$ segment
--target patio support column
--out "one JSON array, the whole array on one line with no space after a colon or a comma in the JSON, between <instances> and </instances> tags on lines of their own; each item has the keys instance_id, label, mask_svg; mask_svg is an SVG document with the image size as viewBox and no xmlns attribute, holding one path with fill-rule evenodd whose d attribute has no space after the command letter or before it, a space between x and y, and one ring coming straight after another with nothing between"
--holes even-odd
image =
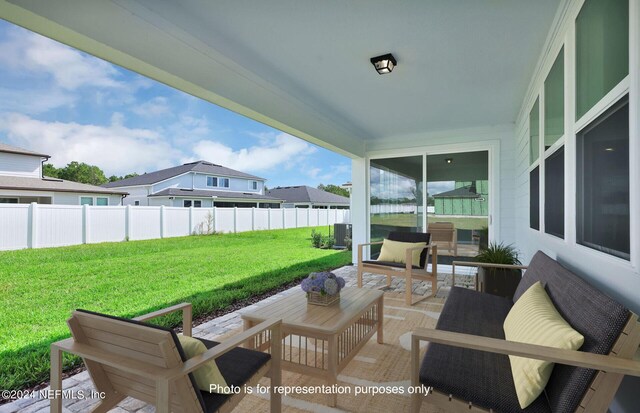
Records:
<instances>
[{"instance_id":1,"label":"patio support column","mask_svg":"<svg viewBox=\"0 0 640 413\"><path fill-rule=\"evenodd\" d=\"M368 199L368 191L369 183L367 177L367 160L364 158L356 158L352 160L352 178L351 213L350 213L352 228L352 258L353 262L357 262L357 245L368 242L367 233L368 213L367 209ZM365 253L365 259L367 258Z\"/></svg>"}]
</instances>

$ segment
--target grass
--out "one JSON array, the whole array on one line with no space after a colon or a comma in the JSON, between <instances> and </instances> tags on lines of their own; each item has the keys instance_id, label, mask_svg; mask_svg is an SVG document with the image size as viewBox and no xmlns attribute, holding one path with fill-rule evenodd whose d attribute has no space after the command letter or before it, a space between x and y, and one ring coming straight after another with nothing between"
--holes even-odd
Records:
<instances>
[{"instance_id":1,"label":"grass","mask_svg":"<svg viewBox=\"0 0 640 413\"><path fill-rule=\"evenodd\" d=\"M0 389L19 389L38 384L49 377L49 344L69 336L65 321L73 309L80 308L126 317L132 317L184 301L192 302L195 317L229 306L232 302L259 294L318 270L339 267L351 262L351 252L315 249L310 246L310 228L263 231L207 236L196 236L158 240L109 243L57 248L0 252L0 381ZM160 321L165 325L179 324L179 315ZM78 359L64 359L67 367L78 363ZM327 227L315 228L326 233Z\"/></svg>"},{"instance_id":2,"label":"grass","mask_svg":"<svg viewBox=\"0 0 640 413\"><path fill-rule=\"evenodd\" d=\"M484 227L488 226L488 217L453 217L428 215L428 222L453 222L456 228L469 230L473 229L478 230ZM417 216L414 214L399 214L376 214L371 217L371 223L373 224L395 226L406 226L411 227L416 226L417 220Z\"/></svg>"}]
</instances>

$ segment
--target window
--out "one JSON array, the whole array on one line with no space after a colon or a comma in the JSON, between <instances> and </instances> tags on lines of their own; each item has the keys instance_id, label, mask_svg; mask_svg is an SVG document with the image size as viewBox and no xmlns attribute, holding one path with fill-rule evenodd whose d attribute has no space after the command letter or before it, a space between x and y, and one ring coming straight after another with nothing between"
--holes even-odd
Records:
<instances>
[{"instance_id":1,"label":"window","mask_svg":"<svg viewBox=\"0 0 640 413\"><path fill-rule=\"evenodd\" d=\"M537 161L539 157L539 141L540 137L539 128L539 97L535 102L529 116L530 144L530 165Z\"/></svg>"},{"instance_id":2,"label":"window","mask_svg":"<svg viewBox=\"0 0 640 413\"><path fill-rule=\"evenodd\" d=\"M134 201L134 205L137 206L139 206L140 205L140 201Z\"/></svg>"},{"instance_id":3,"label":"window","mask_svg":"<svg viewBox=\"0 0 640 413\"><path fill-rule=\"evenodd\" d=\"M544 144L545 150L550 147L564 135L564 48L562 48L553 65L545 81L544 86Z\"/></svg>"},{"instance_id":4,"label":"window","mask_svg":"<svg viewBox=\"0 0 640 413\"><path fill-rule=\"evenodd\" d=\"M576 119L580 118L589 110L623 79L627 76L629 67L629 1L622 0L616 1L586 0L576 19Z\"/></svg>"},{"instance_id":5,"label":"window","mask_svg":"<svg viewBox=\"0 0 640 413\"><path fill-rule=\"evenodd\" d=\"M18 202L18 198L0 198L0 204L17 204Z\"/></svg>"},{"instance_id":6,"label":"window","mask_svg":"<svg viewBox=\"0 0 640 413\"><path fill-rule=\"evenodd\" d=\"M218 178L216 177L207 176L207 186L212 187L217 187L218 185Z\"/></svg>"},{"instance_id":7,"label":"window","mask_svg":"<svg viewBox=\"0 0 640 413\"><path fill-rule=\"evenodd\" d=\"M545 213L544 217L545 227L545 232L564 239L564 147L561 147L545 160Z\"/></svg>"},{"instance_id":8,"label":"window","mask_svg":"<svg viewBox=\"0 0 640 413\"><path fill-rule=\"evenodd\" d=\"M628 260L630 259L630 221L629 136L629 111L628 98L624 98L579 133L576 138L577 154L577 243Z\"/></svg>"},{"instance_id":9,"label":"window","mask_svg":"<svg viewBox=\"0 0 640 413\"><path fill-rule=\"evenodd\" d=\"M97 197L96 200L96 205L99 206L108 206L109 202L108 203L108 198L104 197Z\"/></svg>"},{"instance_id":10,"label":"window","mask_svg":"<svg viewBox=\"0 0 640 413\"><path fill-rule=\"evenodd\" d=\"M256 181L249 181L249 188L252 190L257 190L258 188L258 182Z\"/></svg>"},{"instance_id":11,"label":"window","mask_svg":"<svg viewBox=\"0 0 640 413\"><path fill-rule=\"evenodd\" d=\"M230 184L229 178L220 178L218 179L219 183L219 187L223 187L227 188L231 185Z\"/></svg>"},{"instance_id":12,"label":"window","mask_svg":"<svg viewBox=\"0 0 640 413\"><path fill-rule=\"evenodd\" d=\"M201 208L202 206L202 201L200 200L189 200L185 199L184 201L183 199L183 207L187 207Z\"/></svg>"},{"instance_id":13,"label":"window","mask_svg":"<svg viewBox=\"0 0 640 413\"><path fill-rule=\"evenodd\" d=\"M80 205L90 205L90 206L94 205L93 198L94 197L81 197L80 200Z\"/></svg>"},{"instance_id":14,"label":"window","mask_svg":"<svg viewBox=\"0 0 640 413\"><path fill-rule=\"evenodd\" d=\"M539 230L540 226L539 211L539 167L535 167L530 173L530 228L537 230Z\"/></svg>"}]
</instances>

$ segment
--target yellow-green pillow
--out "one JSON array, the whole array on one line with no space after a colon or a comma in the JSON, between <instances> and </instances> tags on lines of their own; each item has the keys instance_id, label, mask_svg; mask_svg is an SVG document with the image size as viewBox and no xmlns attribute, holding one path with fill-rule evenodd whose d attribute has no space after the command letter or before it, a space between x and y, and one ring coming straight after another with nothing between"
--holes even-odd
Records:
<instances>
[{"instance_id":1,"label":"yellow-green pillow","mask_svg":"<svg viewBox=\"0 0 640 413\"><path fill-rule=\"evenodd\" d=\"M406 263L406 249L410 248L427 246L425 242L420 242L414 243L394 241L388 239L384 239L380 254L377 260L379 261L401 263ZM414 250L412 253L412 265L420 266L420 255L423 250Z\"/></svg>"},{"instance_id":2,"label":"yellow-green pillow","mask_svg":"<svg viewBox=\"0 0 640 413\"><path fill-rule=\"evenodd\" d=\"M506 340L546 346L562 349L577 350L581 347L584 341L584 337L567 323L558 312L540 282L536 282L517 300L509 312L503 324ZM519 403L522 409L530 405L544 390L554 367L554 363L548 361L532 359L514 356L509 356L514 383Z\"/></svg>"},{"instance_id":3,"label":"yellow-green pillow","mask_svg":"<svg viewBox=\"0 0 640 413\"><path fill-rule=\"evenodd\" d=\"M214 360L210 360L201 367L195 370L193 373L198 388L203 391L217 393L225 393L222 391L216 391L216 389L229 389L227 385L226 381L220 372ZM206 347L201 341L191 337L180 334L178 337L184 352L187 359L190 359L207 351Z\"/></svg>"}]
</instances>

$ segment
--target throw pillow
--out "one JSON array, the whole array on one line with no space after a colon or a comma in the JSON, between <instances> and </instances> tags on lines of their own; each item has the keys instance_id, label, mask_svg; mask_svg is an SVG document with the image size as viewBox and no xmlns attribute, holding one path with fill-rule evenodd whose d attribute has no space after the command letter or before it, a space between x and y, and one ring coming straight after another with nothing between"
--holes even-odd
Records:
<instances>
[{"instance_id":1,"label":"throw pillow","mask_svg":"<svg viewBox=\"0 0 640 413\"><path fill-rule=\"evenodd\" d=\"M503 325L506 340L570 350L578 350L584 342L584 337L567 323L557 311L541 283L536 281L516 302L506 317ZM519 403L523 410L530 405L544 390L553 370L554 363L548 361L525 358L510 355L511 370Z\"/></svg>"},{"instance_id":2,"label":"throw pillow","mask_svg":"<svg viewBox=\"0 0 640 413\"><path fill-rule=\"evenodd\" d=\"M380 254L377 260L380 261L406 264L406 251L408 248L421 247L425 247L427 243L423 242L414 243L394 241L388 239L384 239ZM412 251L412 265L419 266L420 264L420 255L422 251L420 249Z\"/></svg>"},{"instance_id":3,"label":"throw pillow","mask_svg":"<svg viewBox=\"0 0 640 413\"><path fill-rule=\"evenodd\" d=\"M214 360L211 360L192 372L197 385L200 390L208 392L212 389L221 388L228 389L226 381L220 372ZM201 341L191 337L180 334L178 338L182 347L186 357L189 359L208 351L206 347ZM212 391L215 393L220 393L225 394L221 391ZM209 387L214 384L213 388Z\"/></svg>"}]
</instances>

